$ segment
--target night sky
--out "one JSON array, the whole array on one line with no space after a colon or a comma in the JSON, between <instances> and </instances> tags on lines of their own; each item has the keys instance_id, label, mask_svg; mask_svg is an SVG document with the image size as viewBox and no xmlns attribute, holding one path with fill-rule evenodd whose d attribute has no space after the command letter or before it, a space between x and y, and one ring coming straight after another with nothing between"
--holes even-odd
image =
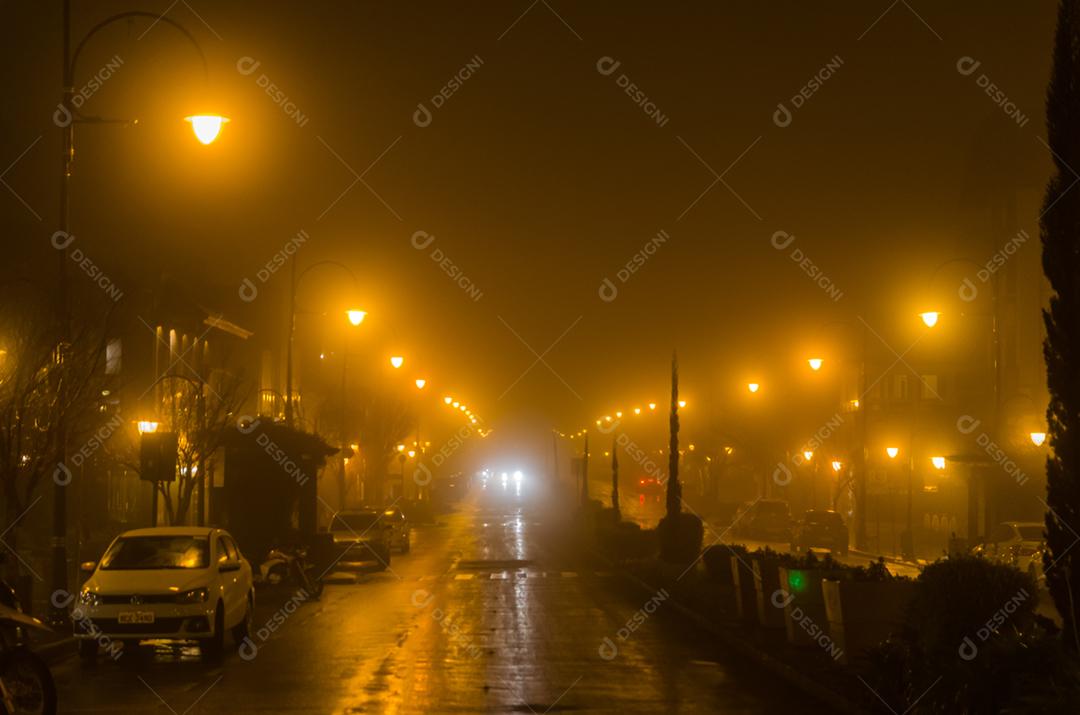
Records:
<instances>
[{"instance_id":1,"label":"night sky","mask_svg":"<svg viewBox=\"0 0 1080 715\"><path fill-rule=\"evenodd\" d=\"M958 276L927 287L933 267L957 255L982 263L1008 235L986 214L997 197L1015 203L1015 226L1037 237L1036 214L1049 169L1042 114L1056 4L1049 2L849 2L535 3L265 2L255 11L232 3L75 2L73 35L112 12L134 8L167 15L189 28L207 52L211 84L204 88L197 56L172 27L140 21L98 34L82 56L76 84L81 86L117 55L123 63L83 107L86 114L141 118L138 127L79 127L71 226L87 253L122 286L160 273L185 278L227 317L277 341L287 273L273 275L252 304L240 300L237 289L302 229L310 238L297 253L301 266L326 258L341 260L358 272L372 355L398 350L413 357L440 391L466 393L488 421L530 415L567 430L584 426L600 406L665 399L670 351L679 348L687 395L802 357L820 322L863 315L888 334L891 315L911 314L930 292L952 291ZM5 3L7 98L2 118L0 203L10 261L52 258L48 241L56 226L60 132L51 119L60 95L60 2ZM232 118L218 143L203 148L179 118L206 107ZM314 303L345 288L334 273L306 284L301 301ZM668 237L624 284L616 276L662 230ZM797 247L836 289L832 298L788 255ZM437 248L476 289L471 297L431 257ZM1022 266L1037 264L1037 240L1021 251ZM613 302L598 295L605 277L619 288ZM796 236L784 251L771 243L778 230ZM786 127L773 121L780 102L793 111ZM413 121L421 102L432 112L427 127ZM630 82L648 99L644 107L621 86ZM964 57L982 63L969 75L957 70ZM413 247L418 230L435 237L424 249ZM991 97L980 83L984 76L1004 93ZM805 102L791 99L818 77Z\"/></svg>"}]
</instances>

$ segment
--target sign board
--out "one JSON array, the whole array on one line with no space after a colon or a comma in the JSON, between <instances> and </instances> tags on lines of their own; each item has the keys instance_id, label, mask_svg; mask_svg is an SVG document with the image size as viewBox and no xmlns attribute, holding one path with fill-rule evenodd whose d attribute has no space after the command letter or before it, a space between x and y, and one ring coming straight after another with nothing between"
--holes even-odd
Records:
<instances>
[{"instance_id":1,"label":"sign board","mask_svg":"<svg viewBox=\"0 0 1080 715\"><path fill-rule=\"evenodd\" d=\"M162 432L141 434L140 453L140 479L145 481L160 482L175 482L177 469L178 439L176 433Z\"/></svg>"}]
</instances>

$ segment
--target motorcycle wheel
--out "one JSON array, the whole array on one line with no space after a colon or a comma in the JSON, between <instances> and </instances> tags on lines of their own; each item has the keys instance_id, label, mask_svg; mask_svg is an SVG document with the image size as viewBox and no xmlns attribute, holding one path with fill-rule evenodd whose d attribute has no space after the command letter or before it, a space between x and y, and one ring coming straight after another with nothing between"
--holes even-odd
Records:
<instances>
[{"instance_id":1,"label":"motorcycle wheel","mask_svg":"<svg viewBox=\"0 0 1080 715\"><path fill-rule=\"evenodd\" d=\"M266 578L266 582L271 585L278 585L284 582L287 577L287 567L283 564L276 564L268 571Z\"/></svg>"},{"instance_id":2,"label":"motorcycle wheel","mask_svg":"<svg viewBox=\"0 0 1080 715\"><path fill-rule=\"evenodd\" d=\"M0 660L0 676L5 696L0 704L0 708L9 715L28 713L39 715L55 715L57 708L57 698L55 684L49 668L39 656L23 648L19 648L6 653ZM8 699L15 709L8 711Z\"/></svg>"}]
</instances>

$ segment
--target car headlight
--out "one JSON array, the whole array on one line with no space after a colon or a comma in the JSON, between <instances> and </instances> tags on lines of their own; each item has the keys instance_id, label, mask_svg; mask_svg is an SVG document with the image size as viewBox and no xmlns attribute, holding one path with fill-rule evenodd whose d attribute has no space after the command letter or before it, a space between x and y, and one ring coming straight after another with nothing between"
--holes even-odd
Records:
<instances>
[{"instance_id":1,"label":"car headlight","mask_svg":"<svg viewBox=\"0 0 1080 715\"><path fill-rule=\"evenodd\" d=\"M98 594L89 590L84 590L80 592L78 600L79 605L84 606L94 607L100 604L100 598Z\"/></svg>"},{"instance_id":2,"label":"car headlight","mask_svg":"<svg viewBox=\"0 0 1080 715\"><path fill-rule=\"evenodd\" d=\"M176 596L176 602L179 604L188 604L201 603L207 601L209 593L207 588L203 587L183 592Z\"/></svg>"}]
</instances>

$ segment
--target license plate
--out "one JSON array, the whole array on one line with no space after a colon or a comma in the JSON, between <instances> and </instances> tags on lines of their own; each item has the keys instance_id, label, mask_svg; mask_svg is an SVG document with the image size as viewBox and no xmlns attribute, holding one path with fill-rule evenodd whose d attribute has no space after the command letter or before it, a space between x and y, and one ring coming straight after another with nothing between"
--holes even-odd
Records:
<instances>
[{"instance_id":1,"label":"license plate","mask_svg":"<svg viewBox=\"0 0 1080 715\"><path fill-rule=\"evenodd\" d=\"M155 614L152 612L121 612L118 616L118 622L121 624L152 624L155 620Z\"/></svg>"}]
</instances>

